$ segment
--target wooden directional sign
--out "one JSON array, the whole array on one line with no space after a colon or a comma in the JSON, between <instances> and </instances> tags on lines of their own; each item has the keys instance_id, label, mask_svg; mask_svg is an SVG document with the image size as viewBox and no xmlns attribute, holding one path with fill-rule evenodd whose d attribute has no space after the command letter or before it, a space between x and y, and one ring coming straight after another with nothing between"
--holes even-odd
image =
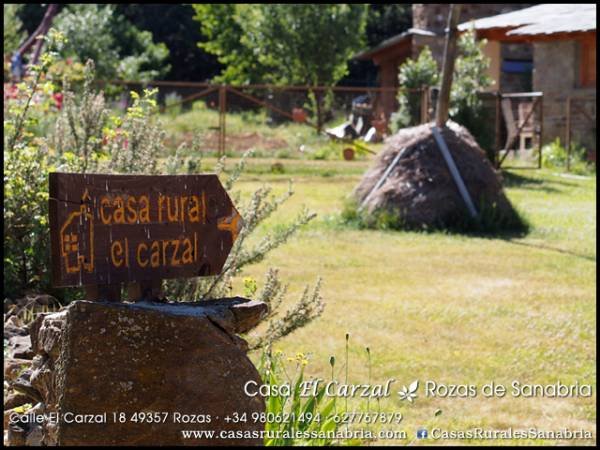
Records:
<instances>
[{"instance_id":1,"label":"wooden directional sign","mask_svg":"<svg viewBox=\"0 0 600 450\"><path fill-rule=\"evenodd\" d=\"M242 226L242 220L216 175L152 176L50 173L50 223L52 252L53 282L55 286L100 285L171 278L216 275L221 271L234 242Z\"/></svg>"}]
</instances>

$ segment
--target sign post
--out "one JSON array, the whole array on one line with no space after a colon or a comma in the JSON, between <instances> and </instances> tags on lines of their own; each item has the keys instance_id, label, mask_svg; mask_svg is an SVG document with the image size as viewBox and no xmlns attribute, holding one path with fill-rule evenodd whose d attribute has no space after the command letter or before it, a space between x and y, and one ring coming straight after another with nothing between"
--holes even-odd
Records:
<instances>
[{"instance_id":1,"label":"sign post","mask_svg":"<svg viewBox=\"0 0 600 450\"><path fill-rule=\"evenodd\" d=\"M158 298L161 279L218 275L244 223L216 175L151 176L147 175L118 175L51 173L49 202L53 282L54 286L85 286L90 300L120 301L121 283L128 283L128 295L131 300Z\"/></svg>"}]
</instances>

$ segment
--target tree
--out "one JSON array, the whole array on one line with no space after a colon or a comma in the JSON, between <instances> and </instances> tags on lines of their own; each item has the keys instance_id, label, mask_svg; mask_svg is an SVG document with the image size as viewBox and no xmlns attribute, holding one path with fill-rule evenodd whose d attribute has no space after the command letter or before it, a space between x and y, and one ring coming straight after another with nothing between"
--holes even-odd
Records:
<instances>
[{"instance_id":1,"label":"tree","mask_svg":"<svg viewBox=\"0 0 600 450\"><path fill-rule=\"evenodd\" d=\"M192 6L195 11L194 19L200 23L200 28L207 41L197 43L198 47L215 56L223 67L220 74L214 77L213 81L221 83L238 84L252 84L264 81L267 74L267 69L259 63L255 52L241 42L244 32L243 21L247 19L247 11L256 7L256 5L234 4L196 4Z\"/></svg>"},{"instance_id":2,"label":"tree","mask_svg":"<svg viewBox=\"0 0 600 450\"><path fill-rule=\"evenodd\" d=\"M156 42L162 42L169 48L169 57L164 61L172 68L163 76L166 80L189 81L204 81L210 79L219 73L222 68L215 55L208 53L196 44L205 39L194 18L194 8L189 4L127 4L123 3L116 5L115 12L122 14L130 22L141 30L150 31Z\"/></svg>"},{"instance_id":3,"label":"tree","mask_svg":"<svg viewBox=\"0 0 600 450\"><path fill-rule=\"evenodd\" d=\"M242 42L247 48L252 48L260 63L264 66L270 68L268 78L277 83L297 83L311 85L334 85L347 71L347 61L363 46L366 21L366 6L360 5L278 4L280 5L260 5L248 11L247 20L242 22L243 33Z\"/></svg>"},{"instance_id":4,"label":"tree","mask_svg":"<svg viewBox=\"0 0 600 450\"><path fill-rule=\"evenodd\" d=\"M4 4L4 32L3 36L4 40L4 55L11 53L16 50L25 36L25 33L23 29L23 25L18 15L21 5L15 4Z\"/></svg>"},{"instance_id":5,"label":"tree","mask_svg":"<svg viewBox=\"0 0 600 450\"><path fill-rule=\"evenodd\" d=\"M365 35L366 39L365 48L371 48L376 46L385 40L402 33L408 30L412 25L412 8L410 4L393 4L380 3L376 4L368 4ZM351 59L349 62L349 73L340 81L339 85L358 86L377 86L378 68L371 60L363 60Z\"/></svg>"},{"instance_id":6,"label":"tree","mask_svg":"<svg viewBox=\"0 0 600 450\"><path fill-rule=\"evenodd\" d=\"M121 15L116 13L113 5L76 4L64 8L55 19L55 27L66 36L67 42L60 54L64 57L76 57L81 63L91 59L95 61L97 73L100 78L109 79L117 77L138 80L150 80L158 78L168 71L169 67L164 61L168 55L168 50L164 44L153 42L152 34L147 31L141 31L134 26Z\"/></svg>"},{"instance_id":7,"label":"tree","mask_svg":"<svg viewBox=\"0 0 600 450\"><path fill-rule=\"evenodd\" d=\"M368 10L366 32L366 38L368 47L373 47L387 39L402 33L412 27L412 4L388 4L382 3L380 4L368 4Z\"/></svg>"},{"instance_id":8,"label":"tree","mask_svg":"<svg viewBox=\"0 0 600 450\"><path fill-rule=\"evenodd\" d=\"M239 83L263 81L278 84L301 84L311 86L336 84L347 72L347 61L363 46L367 7L363 4L246 4L242 5L195 5L196 19L200 21L202 30L209 40L200 46L218 56L220 62L226 66L218 81ZM318 128L322 125L322 105L324 96L322 91L314 91L314 97Z\"/></svg>"}]
</instances>

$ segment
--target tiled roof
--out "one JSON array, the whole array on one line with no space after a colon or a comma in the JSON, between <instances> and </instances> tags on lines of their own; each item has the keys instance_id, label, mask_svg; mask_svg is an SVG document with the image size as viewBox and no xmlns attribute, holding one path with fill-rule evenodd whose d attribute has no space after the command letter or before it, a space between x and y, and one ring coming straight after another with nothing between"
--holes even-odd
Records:
<instances>
[{"instance_id":1,"label":"tiled roof","mask_svg":"<svg viewBox=\"0 0 600 450\"><path fill-rule=\"evenodd\" d=\"M571 32L590 31L596 29L596 4L541 4L532 7L463 23L458 28L462 31L470 29L473 25L476 30L482 30L496 28L513 28L505 34L509 36L518 36L548 34Z\"/></svg>"},{"instance_id":2,"label":"tiled roof","mask_svg":"<svg viewBox=\"0 0 600 450\"><path fill-rule=\"evenodd\" d=\"M436 36L436 34L430 31L414 28L410 28L410 29L400 34L394 36L383 41L376 46L370 49L364 51L356 55L355 54L355 58L364 58L385 49L390 47L403 41L407 38L413 35L432 36Z\"/></svg>"}]
</instances>

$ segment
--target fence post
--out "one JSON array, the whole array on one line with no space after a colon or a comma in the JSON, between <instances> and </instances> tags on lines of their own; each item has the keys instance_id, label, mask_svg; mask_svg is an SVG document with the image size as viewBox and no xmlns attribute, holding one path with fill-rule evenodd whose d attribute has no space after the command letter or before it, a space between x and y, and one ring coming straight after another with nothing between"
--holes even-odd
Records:
<instances>
[{"instance_id":1,"label":"fence post","mask_svg":"<svg viewBox=\"0 0 600 450\"><path fill-rule=\"evenodd\" d=\"M566 134L565 143L567 151L566 169L568 173L570 170L571 146L571 96L568 96L566 106Z\"/></svg>"},{"instance_id":2,"label":"fence post","mask_svg":"<svg viewBox=\"0 0 600 450\"><path fill-rule=\"evenodd\" d=\"M426 88L423 84L420 88L420 124L423 124L427 122L426 101L425 96L426 92Z\"/></svg>"},{"instance_id":3,"label":"fence post","mask_svg":"<svg viewBox=\"0 0 600 450\"><path fill-rule=\"evenodd\" d=\"M155 300L163 297L161 287L162 289L162 279L156 278L157 279L135 282L128 283L127 288L127 292L129 300L135 302L142 300Z\"/></svg>"},{"instance_id":4,"label":"fence post","mask_svg":"<svg viewBox=\"0 0 600 450\"><path fill-rule=\"evenodd\" d=\"M225 123L226 109L226 90L228 88L224 85L219 86L219 139L218 148L219 156L223 156L225 152L226 122Z\"/></svg>"},{"instance_id":5,"label":"fence post","mask_svg":"<svg viewBox=\"0 0 600 450\"><path fill-rule=\"evenodd\" d=\"M431 87L429 86L425 86L425 114L426 122L429 122L431 117L430 112Z\"/></svg>"},{"instance_id":6,"label":"fence post","mask_svg":"<svg viewBox=\"0 0 600 450\"><path fill-rule=\"evenodd\" d=\"M86 300L95 301L101 301L103 300L111 302L121 302L121 283L111 283L113 284L89 285L85 286L85 290Z\"/></svg>"},{"instance_id":7,"label":"fence post","mask_svg":"<svg viewBox=\"0 0 600 450\"><path fill-rule=\"evenodd\" d=\"M499 169L499 155L501 143L500 137L501 129L501 114L500 107L501 95L499 91L496 91L495 104L495 141L494 148L495 146L494 157L494 165L496 169Z\"/></svg>"},{"instance_id":8,"label":"fence post","mask_svg":"<svg viewBox=\"0 0 600 450\"><path fill-rule=\"evenodd\" d=\"M540 127L540 131L538 143L539 152L538 153L538 169L542 169L542 151L543 143L542 145L543 137L543 124L544 120L543 113L543 94L542 94L539 99L539 107Z\"/></svg>"}]
</instances>

